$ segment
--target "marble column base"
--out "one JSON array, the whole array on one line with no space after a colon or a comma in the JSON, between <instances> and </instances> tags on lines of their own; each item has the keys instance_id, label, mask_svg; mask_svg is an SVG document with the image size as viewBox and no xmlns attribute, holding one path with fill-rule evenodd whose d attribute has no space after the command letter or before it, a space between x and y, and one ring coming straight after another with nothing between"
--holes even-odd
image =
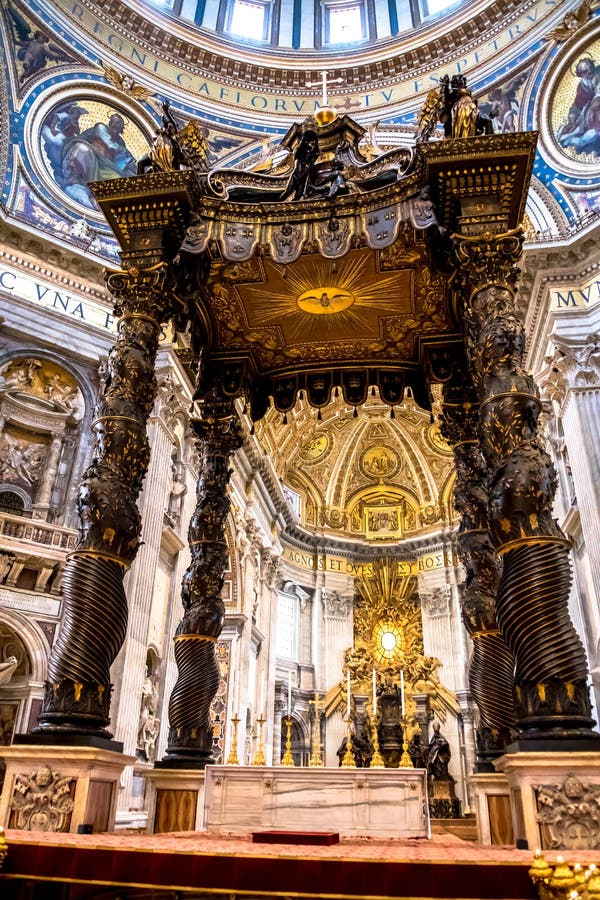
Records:
<instances>
[{"instance_id":1,"label":"marble column base","mask_svg":"<svg viewBox=\"0 0 600 900\"><path fill-rule=\"evenodd\" d=\"M469 776L468 781L473 793L477 822L478 843L485 845L514 845L514 838L508 781L505 774L497 772L480 772Z\"/></svg>"},{"instance_id":2,"label":"marble column base","mask_svg":"<svg viewBox=\"0 0 600 900\"><path fill-rule=\"evenodd\" d=\"M205 771L194 769L155 769L143 773L148 783L147 801L148 805L147 833L159 833L183 831L204 831L204 799Z\"/></svg>"},{"instance_id":3,"label":"marble column base","mask_svg":"<svg viewBox=\"0 0 600 900\"><path fill-rule=\"evenodd\" d=\"M18 744L2 748L2 755L6 763L6 773L0 803L0 823L6 827L37 831L76 833L81 825L94 833L112 831L114 827L120 779L125 766L136 763L135 757L95 747L80 747L48 745L27 746Z\"/></svg>"},{"instance_id":4,"label":"marble column base","mask_svg":"<svg viewBox=\"0 0 600 900\"><path fill-rule=\"evenodd\" d=\"M576 752L562 753L522 752L505 754L493 763L497 770L506 776L509 788L515 841L521 847L562 850L581 849L600 849L600 752Z\"/></svg>"}]
</instances>

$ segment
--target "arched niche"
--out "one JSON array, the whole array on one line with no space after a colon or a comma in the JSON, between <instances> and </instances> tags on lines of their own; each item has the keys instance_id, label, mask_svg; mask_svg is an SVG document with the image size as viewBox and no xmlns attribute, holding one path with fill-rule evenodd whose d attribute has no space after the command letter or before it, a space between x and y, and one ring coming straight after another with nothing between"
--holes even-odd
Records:
<instances>
[{"instance_id":1,"label":"arched niche","mask_svg":"<svg viewBox=\"0 0 600 900\"><path fill-rule=\"evenodd\" d=\"M43 695L43 683L46 676L49 647L43 632L37 623L14 610L2 609L0 613L0 665L7 662L12 657L17 658L17 664L8 680L3 685L0 672L0 745L9 743L14 733L27 731L37 715Z\"/></svg>"}]
</instances>

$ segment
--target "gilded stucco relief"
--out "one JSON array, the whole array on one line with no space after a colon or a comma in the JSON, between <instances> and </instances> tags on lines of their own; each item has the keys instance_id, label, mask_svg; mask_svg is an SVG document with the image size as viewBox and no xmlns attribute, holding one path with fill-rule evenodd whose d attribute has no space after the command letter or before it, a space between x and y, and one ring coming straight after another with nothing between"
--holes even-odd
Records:
<instances>
[{"instance_id":1,"label":"gilded stucco relief","mask_svg":"<svg viewBox=\"0 0 600 900\"><path fill-rule=\"evenodd\" d=\"M256 427L257 435L274 464L281 481L301 496L301 520L303 524L370 540L398 540L403 536L436 527L451 517L449 484L453 468L451 450L440 435L437 423L408 396L392 418L387 407L372 395L362 408L360 417L338 397L321 414L321 421L302 400L284 425L281 415L272 409Z\"/></svg>"}]
</instances>

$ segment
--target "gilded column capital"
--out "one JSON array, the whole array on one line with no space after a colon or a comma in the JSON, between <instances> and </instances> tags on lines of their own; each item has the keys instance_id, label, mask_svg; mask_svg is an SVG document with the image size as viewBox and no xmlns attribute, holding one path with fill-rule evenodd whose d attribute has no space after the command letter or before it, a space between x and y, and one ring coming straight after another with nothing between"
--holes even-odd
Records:
<instances>
[{"instance_id":1,"label":"gilded column capital","mask_svg":"<svg viewBox=\"0 0 600 900\"><path fill-rule=\"evenodd\" d=\"M515 266L521 256L524 238L524 232L521 227L498 235L485 231L482 235L470 236L458 233L453 235L455 254L460 266L454 281L464 283L470 294L482 288L493 285L506 286L514 289L521 271Z\"/></svg>"},{"instance_id":2,"label":"gilded column capital","mask_svg":"<svg viewBox=\"0 0 600 900\"><path fill-rule=\"evenodd\" d=\"M172 316L177 304L175 294L175 279L170 265L164 260L146 268L131 264L124 269L107 272L105 278L106 284L114 299L114 311L116 316L139 315L146 316L159 324Z\"/></svg>"}]
</instances>

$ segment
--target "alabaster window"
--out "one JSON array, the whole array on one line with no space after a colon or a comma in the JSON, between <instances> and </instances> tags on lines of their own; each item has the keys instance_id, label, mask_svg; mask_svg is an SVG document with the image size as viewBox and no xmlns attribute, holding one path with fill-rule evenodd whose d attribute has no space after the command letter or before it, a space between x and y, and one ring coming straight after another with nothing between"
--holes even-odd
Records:
<instances>
[{"instance_id":1,"label":"alabaster window","mask_svg":"<svg viewBox=\"0 0 600 900\"><path fill-rule=\"evenodd\" d=\"M293 660L297 659L298 617L298 596L286 593L278 592L277 619L277 656Z\"/></svg>"},{"instance_id":2,"label":"alabaster window","mask_svg":"<svg viewBox=\"0 0 600 900\"><path fill-rule=\"evenodd\" d=\"M260 0L232 0L228 7L228 16L226 22L225 30L231 34L255 41L265 41L269 39L269 32L271 4Z\"/></svg>"},{"instance_id":3,"label":"alabaster window","mask_svg":"<svg viewBox=\"0 0 600 900\"><path fill-rule=\"evenodd\" d=\"M421 14L424 19L431 16L437 16L455 9L463 4L464 0L441 0L421 0Z\"/></svg>"},{"instance_id":4,"label":"alabaster window","mask_svg":"<svg viewBox=\"0 0 600 900\"><path fill-rule=\"evenodd\" d=\"M367 36L367 24L365 4L362 0L352 0L348 2L322 3L324 32L324 44L346 44L365 40Z\"/></svg>"}]
</instances>

